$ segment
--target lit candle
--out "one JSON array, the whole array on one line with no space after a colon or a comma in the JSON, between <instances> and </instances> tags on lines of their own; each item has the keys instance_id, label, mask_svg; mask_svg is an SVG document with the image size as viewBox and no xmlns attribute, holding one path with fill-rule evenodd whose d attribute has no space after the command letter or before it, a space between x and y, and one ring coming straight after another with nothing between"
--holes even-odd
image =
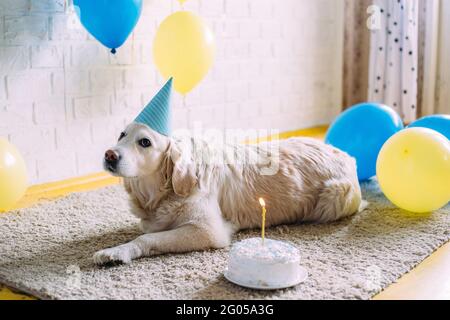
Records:
<instances>
[{"instance_id":1,"label":"lit candle","mask_svg":"<svg viewBox=\"0 0 450 320\"><path fill-rule=\"evenodd\" d=\"M244 240L234 243L230 251L228 262L228 266L224 273L226 279L238 285L254 289L277 289L290 287L302 282L307 278L308 274L307 270L300 266L300 253L298 249L286 242L269 239L265 240L265 227L266 205L263 198L259 198L259 202L262 212L261 237L256 237Z\"/></svg>"},{"instance_id":2,"label":"lit candle","mask_svg":"<svg viewBox=\"0 0 450 320\"><path fill-rule=\"evenodd\" d=\"M263 198L259 198L259 202L262 208L262 231L261 229L262 241L262 242L264 246L265 232L265 219L266 213L265 202Z\"/></svg>"}]
</instances>

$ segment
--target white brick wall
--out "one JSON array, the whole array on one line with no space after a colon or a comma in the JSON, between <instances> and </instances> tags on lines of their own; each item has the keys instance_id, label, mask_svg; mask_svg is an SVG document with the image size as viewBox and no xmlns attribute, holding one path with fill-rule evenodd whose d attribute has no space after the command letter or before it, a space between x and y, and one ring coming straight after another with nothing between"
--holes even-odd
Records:
<instances>
[{"instance_id":1,"label":"white brick wall","mask_svg":"<svg viewBox=\"0 0 450 320\"><path fill-rule=\"evenodd\" d=\"M80 28L71 8L71 0L0 0L0 135L6 137L20 149L27 163L32 183L40 183L100 171L102 154L109 145L113 144L124 125L135 117L139 110L157 90L162 81L152 62L151 45L157 26L165 17L179 8L177 0L145 0L143 14L133 34L115 56ZM339 112L341 93L342 0L190 0L185 3L185 8L199 13L215 32L217 43L217 58L214 66L203 82L183 99L177 94L174 98L174 123L177 128L190 127L199 120L208 128L273 128L283 131L327 123Z\"/></svg>"}]
</instances>

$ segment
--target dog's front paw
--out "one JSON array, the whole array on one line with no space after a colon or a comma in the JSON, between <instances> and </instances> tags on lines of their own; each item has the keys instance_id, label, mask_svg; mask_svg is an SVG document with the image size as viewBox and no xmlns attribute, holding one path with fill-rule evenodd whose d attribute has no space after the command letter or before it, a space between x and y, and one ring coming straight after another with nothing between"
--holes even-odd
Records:
<instances>
[{"instance_id":1,"label":"dog's front paw","mask_svg":"<svg viewBox=\"0 0 450 320\"><path fill-rule=\"evenodd\" d=\"M134 258L133 254L134 252L133 247L129 244L125 244L119 246L98 251L93 256L94 263L99 264L104 264L112 262L116 262L128 264Z\"/></svg>"}]
</instances>

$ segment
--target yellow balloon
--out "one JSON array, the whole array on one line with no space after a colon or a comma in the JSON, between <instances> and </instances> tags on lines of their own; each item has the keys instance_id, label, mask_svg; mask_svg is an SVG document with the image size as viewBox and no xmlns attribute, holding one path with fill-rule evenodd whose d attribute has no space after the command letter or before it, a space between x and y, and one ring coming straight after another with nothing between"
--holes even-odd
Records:
<instances>
[{"instance_id":1,"label":"yellow balloon","mask_svg":"<svg viewBox=\"0 0 450 320\"><path fill-rule=\"evenodd\" d=\"M0 211L5 211L11 208L24 194L27 188L28 182L27 172L25 163L22 157L16 148L5 139L0 137Z\"/></svg>"},{"instance_id":2,"label":"yellow balloon","mask_svg":"<svg viewBox=\"0 0 450 320\"><path fill-rule=\"evenodd\" d=\"M199 16L187 11L179 11L169 16L162 22L157 31L153 45L153 56L155 64L162 75L166 78L173 77L174 88L181 94L185 94L194 88L204 77L212 66L215 54L215 43L213 34Z\"/></svg>"},{"instance_id":3,"label":"yellow balloon","mask_svg":"<svg viewBox=\"0 0 450 320\"><path fill-rule=\"evenodd\" d=\"M450 200L450 141L444 136L434 130L423 128L411 128L401 131L393 136L385 143L380 152L377 161L377 176L381 189L387 198L397 206L408 211L419 213L430 212L446 205Z\"/></svg>"}]
</instances>

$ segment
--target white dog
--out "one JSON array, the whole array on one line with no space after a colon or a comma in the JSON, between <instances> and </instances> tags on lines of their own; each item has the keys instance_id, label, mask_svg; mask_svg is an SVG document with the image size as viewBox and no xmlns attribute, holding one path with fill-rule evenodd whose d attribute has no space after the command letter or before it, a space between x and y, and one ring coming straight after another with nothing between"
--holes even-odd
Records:
<instances>
[{"instance_id":1,"label":"white dog","mask_svg":"<svg viewBox=\"0 0 450 320\"><path fill-rule=\"evenodd\" d=\"M305 221L314 222L327 222L351 215L361 210L364 206L357 177L355 160L345 153L318 140L307 138L294 138L277 142L277 148L272 150L270 144L225 146L221 149L193 139L174 139L160 134L145 125L133 123L122 133L116 146L106 152L104 162L105 169L117 176L123 177L125 187L131 198L132 212L141 219L141 228L144 233L133 241L94 253L94 261L100 264L114 261L128 263L137 258L165 253L186 252L211 248L221 248L229 245L232 233L240 229L261 227L261 208L258 202L259 197L264 198L268 205L266 225L271 226ZM224 155L225 161L209 161L199 160L198 155ZM255 156L259 162L251 161Z\"/></svg>"}]
</instances>

